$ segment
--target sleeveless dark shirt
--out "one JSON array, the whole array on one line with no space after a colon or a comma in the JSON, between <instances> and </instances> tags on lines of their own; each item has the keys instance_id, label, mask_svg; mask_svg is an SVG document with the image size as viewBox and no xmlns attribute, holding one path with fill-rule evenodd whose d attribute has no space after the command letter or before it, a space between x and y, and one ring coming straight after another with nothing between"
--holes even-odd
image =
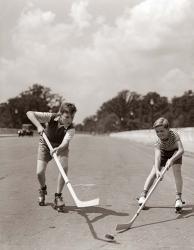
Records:
<instances>
[{"instance_id":1,"label":"sleeveless dark shirt","mask_svg":"<svg viewBox=\"0 0 194 250\"><path fill-rule=\"evenodd\" d=\"M58 115L54 113L51 118L49 122L47 124L45 129L45 133L47 136L52 146L55 147L59 146L63 140L65 135L68 130L74 128L73 124L72 124L67 128L64 127L64 125L60 125L59 120L55 121L55 119ZM40 143L46 144L42 136L40 138Z\"/></svg>"}]
</instances>

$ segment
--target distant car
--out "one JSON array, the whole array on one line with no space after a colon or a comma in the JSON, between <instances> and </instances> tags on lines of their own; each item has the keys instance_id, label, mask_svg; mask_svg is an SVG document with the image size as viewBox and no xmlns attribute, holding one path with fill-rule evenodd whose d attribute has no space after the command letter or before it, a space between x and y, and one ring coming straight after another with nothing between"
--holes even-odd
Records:
<instances>
[{"instance_id":1,"label":"distant car","mask_svg":"<svg viewBox=\"0 0 194 250\"><path fill-rule=\"evenodd\" d=\"M21 129L19 131L18 129L18 134L19 138L21 136L33 136L34 132L33 134L33 129L32 124L23 124Z\"/></svg>"}]
</instances>

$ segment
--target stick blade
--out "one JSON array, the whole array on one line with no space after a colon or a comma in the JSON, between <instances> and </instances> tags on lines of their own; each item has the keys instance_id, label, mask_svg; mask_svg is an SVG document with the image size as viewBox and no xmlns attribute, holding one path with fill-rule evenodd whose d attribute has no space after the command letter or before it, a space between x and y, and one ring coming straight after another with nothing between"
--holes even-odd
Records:
<instances>
[{"instance_id":1,"label":"stick blade","mask_svg":"<svg viewBox=\"0 0 194 250\"><path fill-rule=\"evenodd\" d=\"M99 205L99 198L94 199L89 201L80 201L80 200L76 202L77 207L88 207L95 206Z\"/></svg>"},{"instance_id":2,"label":"stick blade","mask_svg":"<svg viewBox=\"0 0 194 250\"><path fill-rule=\"evenodd\" d=\"M117 224L116 229L116 231L122 231L129 230L131 228L132 224L133 223L129 223L127 224Z\"/></svg>"}]
</instances>

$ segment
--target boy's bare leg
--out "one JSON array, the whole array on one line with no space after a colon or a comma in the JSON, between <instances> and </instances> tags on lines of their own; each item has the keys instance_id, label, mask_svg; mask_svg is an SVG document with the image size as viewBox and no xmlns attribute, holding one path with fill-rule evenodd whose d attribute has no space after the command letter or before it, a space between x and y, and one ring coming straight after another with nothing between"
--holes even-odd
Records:
<instances>
[{"instance_id":1,"label":"boy's bare leg","mask_svg":"<svg viewBox=\"0 0 194 250\"><path fill-rule=\"evenodd\" d=\"M140 198L138 200L139 205L141 205L144 201L150 188L153 184L156 177L156 175L154 165L153 167L145 182L144 187L144 189L140 196Z\"/></svg>"},{"instance_id":2,"label":"boy's bare leg","mask_svg":"<svg viewBox=\"0 0 194 250\"><path fill-rule=\"evenodd\" d=\"M39 183L41 188L44 187L45 187L46 183L45 170L46 172L47 162L40 160L38 160L37 163L37 172L36 172Z\"/></svg>"},{"instance_id":3,"label":"boy's bare leg","mask_svg":"<svg viewBox=\"0 0 194 250\"><path fill-rule=\"evenodd\" d=\"M62 193L62 192L65 182L61 174L59 172L58 178L57 189L57 193ZM59 157L60 162L67 176L68 168L68 157L66 156L61 156L63 157Z\"/></svg>"},{"instance_id":4,"label":"boy's bare leg","mask_svg":"<svg viewBox=\"0 0 194 250\"><path fill-rule=\"evenodd\" d=\"M181 170L181 164L174 164L172 167L175 180L177 195L178 197L176 198L182 198L180 197L182 193L183 183L182 175Z\"/></svg>"},{"instance_id":5,"label":"boy's bare leg","mask_svg":"<svg viewBox=\"0 0 194 250\"><path fill-rule=\"evenodd\" d=\"M58 179L57 188L57 192L55 194L55 198L54 202L55 206L57 209L59 211L63 210L64 205L65 205L63 201L62 192L65 182L63 178L63 177L59 171ZM68 157L66 156L62 156L60 157L59 155L59 160L66 174L67 174L68 168Z\"/></svg>"},{"instance_id":6,"label":"boy's bare leg","mask_svg":"<svg viewBox=\"0 0 194 250\"><path fill-rule=\"evenodd\" d=\"M182 191L183 183L181 171L181 164L176 164L172 166L173 170L174 178L175 176L176 191L176 195L175 210L177 213L181 213L183 205L182 198Z\"/></svg>"},{"instance_id":7,"label":"boy's bare leg","mask_svg":"<svg viewBox=\"0 0 194 250\"><path fill-rule=\"evenodd\" d=\"M44 206L45 204L45 196L47 193L46 181L45 174L46 169L47 165L47 162L40 160L38 160L37 163L37 175L40 186L39 193L38 201L40 206Z\"/></svg>"},{"instance_id":8,"label":"boy's bare leg","mask_svg":"<svg viewBox=\"0 0 194 250\"><path fill-rule=\"evenodd\" d=\"M154 165L149 175L146 180L145 184L144 185L144 191L147 191L148 192L151 186L152 186L154 181L156 177L156 175Z\"/></svg>"}]
</instances>

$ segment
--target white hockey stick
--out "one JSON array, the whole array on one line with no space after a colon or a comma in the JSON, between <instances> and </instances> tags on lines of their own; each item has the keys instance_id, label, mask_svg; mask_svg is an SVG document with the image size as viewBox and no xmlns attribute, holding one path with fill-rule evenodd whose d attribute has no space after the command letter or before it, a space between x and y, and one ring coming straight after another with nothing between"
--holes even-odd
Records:
<instances>
[{"instance_id":1,"label":"white hockey stick","mask_svg":"<svg viewBox=\"0 0 194 250\"><path fill-rule=\"evenodd\" d=\"M156 181L153 186L150 190L146 197L145 201L142 204L139 208L134 216L129 223L125 224L117 224L116 229L118 231L124 231L130 229L133 223L139 214L142 209L144 208L145 204L150 197L153 192L159 183L162 179L164 175L168 168L166 165L164 169L161 174L161 175Z\"/></svg>"},{"instance_id":2,"label":"white hockey stick","mask_svg":"<svg viewBox=\"0 0 194 250\"><path fill-rule=\"evenodd\" d=\"M98 198L91 200L87 201L83 201L79 200L73 189L71 184L70 183L68 178L59 160L56 153L55 154L54 152L53 157L55 160L59 170L64 179L65 183L67 186L70 192L77 207L87 207L99 205L99 198ZM47 137L44 131L42 135L44 139L50 150L54 149L53 148Z\"/></svg>"}]
</instances>

